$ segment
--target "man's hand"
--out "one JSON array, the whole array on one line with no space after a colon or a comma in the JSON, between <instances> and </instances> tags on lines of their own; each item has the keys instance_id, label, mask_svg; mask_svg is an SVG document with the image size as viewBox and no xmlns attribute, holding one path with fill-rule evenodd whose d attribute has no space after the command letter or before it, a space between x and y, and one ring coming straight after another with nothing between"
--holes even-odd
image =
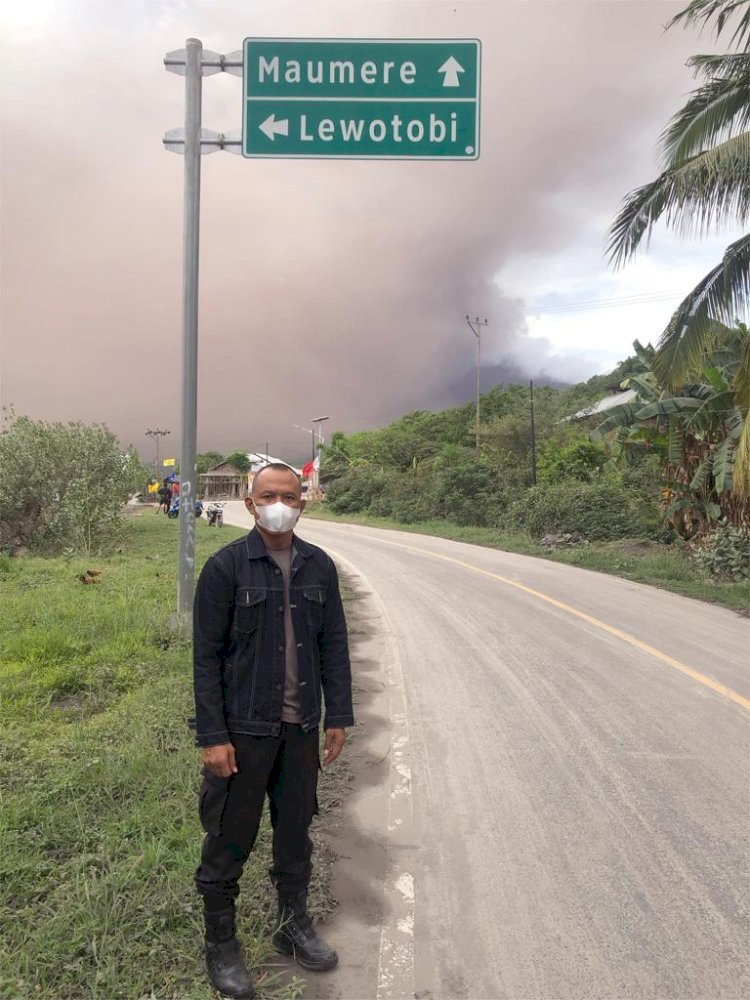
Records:
<instances>
[{"instance_id":1,"label":"man's hand","mask_svg":"<svg viewBox=\"0 0 750 1000\"><path fill-rule=\"evenodd\" d=\"M238 771L234 747L231 743L201 748L201 759L204 766L213 774L221 778L227 778Z\"/></svg>"},{"instance_id":2,"label":"man's hand","mask_svg":"<svg viewBox=\"0 0 750 1000\"><path fill-rule=\"evenodd\" d=\"M339 755L344 746L346 739L346 730L342 728L325 729L324 758L323 762L324 766L333 762Z\"/></svg>"}]
</instances>

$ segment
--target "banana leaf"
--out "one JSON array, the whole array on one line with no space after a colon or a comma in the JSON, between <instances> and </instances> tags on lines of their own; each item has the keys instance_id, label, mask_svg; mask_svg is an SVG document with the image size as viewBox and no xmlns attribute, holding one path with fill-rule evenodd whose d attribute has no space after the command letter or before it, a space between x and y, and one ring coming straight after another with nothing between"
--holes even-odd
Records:
<instances>
[{"instance_id":1,"label":"banana leaf","mask_svg":"<svg viewBox=\"0 0 750 1000\"><path fill-rule=\"evenodd\" d=\"M635 390L638 393L639 401L650 402L657 400L659 396L659 390L655 383L651 373L630 375L627 381L628 387Z\"/></svg>"},{"instance_id":2,"label":"banana leaf","mask_svg":"<svg viewBox=\"0 0 750 1000\"><path fill-rule=\"evenodd\" d=\"M690 396L670 397L650 403L637 411L636 416L637 420L644 420L659 416L664 416L696 409L703 405L703 400Z\"/></svg>"},{"instance_id":3,"label":"banana leaf","mask_svg":"<svg viewBox=\"0 0 750 1000\"><path fill-rule=\"evenodd\" d=\"M672 417L669 422L668 433L668 459L670 463L675 466L682 464L683 454L683 436L676 419Z\"/></svg>"},{"instance_id":4,"label":"banana leaf","mask_svg":"<svg viewBox=\"0 0 750 1000\"><path fill-rule=\"evenodd\" d=\"M699 465L689 485L691 490L698 492L705 486L708 481L712 471L713 463L713 455L708 455Z\"/></svg>"},{"instance_id":5,"label":"banana leaf","mask_svg":"<svg viewBox=\"0 0 750 1000\"><path fill-rule=\"evenodd\" d=\"M718 494L732 489L733 481L734 457L734 445L728 435L721 443L714 453L713 458L713 471L715 487Z\"/></svg>"},{"instance_id":6,"label":"banana leaf","mask_svg":"<svg viewBox=\"0 0 750 1000\"><path fill-rule=\"evenodd\" d=\"M637 423L636 416L636 411L640 408L640 403L636 402L635 404L629 403L622 404L612 409L609 413L608 417L590 433L590 439L594 441L601 440L609 432L625 427L629 427Z\"/></svg>"}]
</instances>

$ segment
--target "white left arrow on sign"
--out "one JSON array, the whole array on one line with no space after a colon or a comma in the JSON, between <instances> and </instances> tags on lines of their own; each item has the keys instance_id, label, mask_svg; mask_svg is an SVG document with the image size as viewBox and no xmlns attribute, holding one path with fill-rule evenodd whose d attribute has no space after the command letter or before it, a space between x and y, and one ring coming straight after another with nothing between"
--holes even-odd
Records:
<instances>
[{"instance_id":1,"label":"white left arrow on sign","mask_svg":"<svg viewBox=\"0 0 750 1000\"><path fill-rule=\"evenodd\" d=\"M276 121L274 112L270 116L259 125L259 129L265 134L268 139L274 141L276 135L281 135L288 136L289 130L289 120L282 120Z\"/></svg>"}]
</instances>

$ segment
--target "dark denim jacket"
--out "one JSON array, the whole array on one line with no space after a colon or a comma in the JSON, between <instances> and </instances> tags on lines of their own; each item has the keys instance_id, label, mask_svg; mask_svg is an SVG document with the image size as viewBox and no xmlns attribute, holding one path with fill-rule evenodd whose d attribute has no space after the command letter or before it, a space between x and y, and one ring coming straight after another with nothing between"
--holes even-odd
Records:
<instances>
[{"instance_id":1,"label":"dark denim jacket","mask_svg":"<svg viewBox=\"0 0 750 1000\"><path fill-rule=\"evenodd\" d=\"M280 733L285 674L285 643L283 578L278 567L268 556L260 533L254 529L244 538L230 544L209 558L199 577L194 604L194 674L196 746L204 746L230 742L231 734L276 735ZM321 724L321 687L325 700L325 729L353 726L351 678L347 631L335 564L323 550L295 537L290 586L290 604L298 657L302 727L306 732Z\"/></svg>"}]
</instances>

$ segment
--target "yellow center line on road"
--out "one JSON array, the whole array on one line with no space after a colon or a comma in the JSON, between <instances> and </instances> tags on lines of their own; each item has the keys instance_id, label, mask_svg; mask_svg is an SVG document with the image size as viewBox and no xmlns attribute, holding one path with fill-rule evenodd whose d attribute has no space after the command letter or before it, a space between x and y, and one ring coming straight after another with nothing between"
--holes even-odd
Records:
<instances>
[{"instance_id":1,"label":"yellow center line on road","mask_svg":"<svg viewBox=\"0 0 750 1000\"><path fill-rule=\"evenodd\" d=\"M650 655L708 688L736 703L745 709L750 711L750 700L728 687L622 630L608 624L555 598L524 584L499 574L473 565L456 558L386 539L367 536L380 543L394 546L421 555L446 561L513 587L576 617Z\"/></svg>"}]
</instances>

